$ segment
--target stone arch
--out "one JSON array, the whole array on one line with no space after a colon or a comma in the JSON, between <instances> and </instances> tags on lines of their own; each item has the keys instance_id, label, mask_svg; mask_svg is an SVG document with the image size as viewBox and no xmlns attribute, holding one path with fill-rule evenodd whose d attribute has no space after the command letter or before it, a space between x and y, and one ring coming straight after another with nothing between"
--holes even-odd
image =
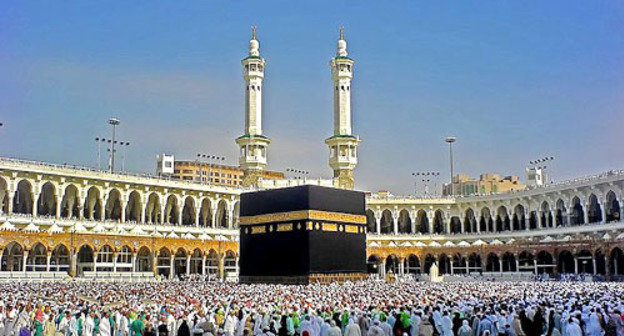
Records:
<instances>
[{"instance_id":1,"label":"stone arch","mask_svg":"<svg viewBox=\"0 0 624 336\"><path fill-rule=\"evenodd\" d=\"M228 209L226 201L222 199L218 202L216 214L216 227L221 228L228 228L228 213L227 209Z\"/></svg>"},{"instance_id":2,"label":"stone arch","mask_svg":"<svg viewBox=\"0 0 624 336\"><path fill-rule=\"evenodd\" d=\"M212 219L212 204L210 198L206 197L205 197L201 200L200 213L200 226L206 227L210 227L213 226Z\"/></svg>"},{"instance_id":3,"label":"stone arch","mask_svg":"<svg viewBox=\"0 0 624 336\"><path fill-rule=\"evenodd\" d=\"M69 272L71 260L70 257L70 253L68 247L63 244L59 244L51 251L50 268L51 271L55 271L59 272L62 271Z\"/></svg>"},{"instance_id":4,"label":"stone arch","mask_svg":"<svg viewBox=\"0 0 624 336\"><path fill-rule=\"evenodd\" d=\"M576 196L572 199L571 206L570 221L572 225L577 225L584 224L584 210L579 197L577 196Z\"/></svg>"},{"instance_id":5,"label":"stone arch","mask_svg":"<svg viewBox=\"0 0 624 336\"><path fill-rule=\"evenodd\" d=\"M126 216L125 220L131 222L140 222L141 220L142 205L141 202L141 196L138 191L134 190L130 192L128 197L128 201L126 205L125 216Z\"/></svg>"},{"instance_id":6,"label":"stone arch","mask_svg":"<svg viewBox=\"0 0 624 336\"><path fill-rule=\"evenodd\" d=\"M592 260L593 256L591 251L589 250L582 250L577 253L576 259L577 258L578 265L577 265L579 274L580 273L593 274L594 270L594 266L592 262Z\"/></svg>"},{"instance_id":7,"label":"stone arch","mask_svg":"<svg viewBox=\"0 0 624 336\"><path fill-rule=\"evenodd\" d=\"M68 218L80 218L80 201L78 189L74 184L70 184L65 187L61 204L61 217Z\"/></svg>"},{"instance_id":8,"label":"stone arch","mask_svg":"<svg viewBox=\"0 0 624 336\"><path fill-rule=\"evenodd\" d=\"M391 273L398 274L399 272L399 261L400 263L398 256L394 254L392 254L387 257L385 262L386 268L385 268L387 273L393 272Z\"/></svg>"},{"instance_id":9,"label":"stone arch","mask_svg":"<svg viewBox=\"0 0 624 336\"><path fill-rule=\"evenodd\" d=\"M94 220L92 219L98 220L102 220L102 207L101 192L97 187L93 186L88 189L85 201L84 207L84 218L87 219Z\"/></svg>"},{"instance_id":10,"label":"stone arch","mask_svg":"<svg viewBox=\"0 0 624 336\"><path fill-rule=\"evenodd\" d=\"M554 272L554 267L557 265L554 265L554 259L552 255L552 254L547 251L541 251L536 255L537 269L538 273L540 274L544 273L549 274L553 274Z\"/></svg>"},{"instance_id":11,"label":"stone arch","mask_svg":"<svg viewBox=\"0 0 624 336\"><path fill-rule=\"evenodd\" d=\"M176 252L174 256L174 275L178 277L179 277L186 274L186 261L188 253L184 248L180 247Z\"/></svg>"},{"instance_id":12,"label":"stone arch","mask_svg":"<svg viewBox=\"0 0 624 336\"><path fill-rule=\"evenodd\" d=\"M497 232L508 231L511 229L510 220L507 209L505 206L501 206L497 209L496 222L496 230Z\"/></svg>"},{"instance_id":13,"label":"stone arch","mask_svg":"<svg viewBox=\"0 0 624 336\"><path fill-rule=\"evenodd\" d=\"M492 253L488 254L487 259L486 270L489 272L501 272L499 257L495 253Z\"/></svg>"},{"instance_id":14,"label":"stone arch","mask_svg":"<svg viewBox=\"0 0 624 336\"><path fill-rule=\"evenodd\" d=\"M101 246L97 252L97 256L96 271L104 271L109 272L113 271L113 267L114 257L115 250L109 245Z\"/></svg>"},{"instance_id":15,"label":"stone arch","mask_svg":"<svg viewBox=\"0 0 624 336\"><path fill-rule=\"evenodd\" d=\"M202 251L198 248L194 249L191 255L190 262L190 274L202 274L204 273L202 265L203 261L203 255Z\"/></svg>"},{"instance_id":16,"label":"stone arch","mask_svg":"<svg viewBox=\"0 0 624 336\"><path fill-rule=\"evenodd\" d=\"M32 215L33 209L33 188L31 182L25 179L21 179L18 184L13 199L13 213L21 214L25 214Z\"/></svg>"},{"instance_id":17,"label":"stone arch","mask_svg":"<svg viewBox=\"0 0 624 336\"><path fill-rule=\"evenodd\" d=\"M116 258L116 266L118 272L132 272L132 265L133 251L131 247L127 245L123 245L117 253Z\"/></svg>"},{"instance_id":18,"label":"stone arch","mask_svg":"<svg viewBox=\"0 0 624 336\"><path fill-rule=\"evenodd\" d=\"M457 216L452 216L450 220L450 233L454 234L458 234L461 233L461 229L462 225L459 217Z\"/></svg>"},{"instance_id":19,"label":"stone arch","mask_svg":"<svg viewBox=\"0 0 624 336\"><path fill-rule=\"evenodd\" d=\"M480 255L476 253L472 253L468 258L468 271L469 273L474 272L481 273L482 271L482 262L481 257Z\"/></svg>"},{"instance_id":20,"label":"stone arch","mask_svg":"<svg viewBox=\"0 0 624 336\"><path fill-rule=\"evenodd\" d=\"M238 228L239 224L240 205L240 201L235 201L234 203L232 215L233 215L233 219L232 222L233 228Z\"/></svg>"},{"instance_id":21,"label":"stone arch","mask_svg":"<svg viewBox=\"0 0 624 336\"><path fill-rule=\"evenodd\" d=\"M559 273L574 273L575 271L575 262L574 257L571 252L567 250L562 250L564 251L559 252L558 259L557 268Z\"/></svg>"},{"instance_id":22,"label":"stone arch","mask_svg":"<svg viewBox=\"0 0 624 336\"><path fill-rule=\"evenodd\" d=\"M383 234L388 234L393 233L393 217L391 211L388 209L386 209L382 211L382 215L380 220L381 232Z\"/></svg>"},{"instance_id":23,"label":"stone arch","mask_svg":"<svg viewBox=\"0 0 624 336\"><path fill-rule=\"evenodd\" d=\"M194 198L192 196L188 196L184 199L184 203L182 211L182 225L187 225L187 226L196 224L195 223L196 211L195 202Z\"/></svg>"},{"instance_id":24,"label":"stone arch","mask_svg":"<svg viewBox=\"0 0 624 336\"><path fill-rule=\"evenodd\" d=\"M526 228L525 207L521 204L517 204L514 208L514 210L512 222L512 229L515 231L521 230L525 230Z\"/></svg>"},{"instance_id":25,"label":"stone arch","mask_svg":"<svg viewBox=\"0 0 624 336\"><path fill-rule=\"evenodd\" d=\"M219 271L219 257L217 252L213 249L211 249L207 255L205 269L206 267L206 271L210 278L214 278L218 277Z\"/></svg>"},{"instance_id":26,"label":"stone arch","mask_svg":"<svg viewBox=\"0 0 624 336\"><path fill-rule=\"evenodd\" d=\"M420 234L425 234L429 233L429 220L427 214L425 210L419 210L417 213L417 232L422 233Z\"/></svg>"},{"instance_id":27,"label":"stone arch","mask_svg":"<svg viewBox=\"0 0 624 336\"><path fill-rule=\"evenodd\" d=\"M372 210L368 209L367 211L366 209L367 228L367 232L370 233L377 233L376 230L376 220L374 212Z\"/></svg>"},{"instance_id":28,"label":"stone arch","mask_svg":"<svg viewBox=\"0 0 624 336\"><path fill-rule=\"evenodd\" d=\"M451 260L453 267L453 273L456 274L463 274L467 273L467 263L466 258L461 255L460 253L457 253L452 256L452 260Z\"/></svg>"},{"instance_id":29,"label":"stone arch","mask_svg":"<svg viewBox=\"0 0 624 336\"><path fill-rule=\"evenodd\" d=\"M23 264L23 257L25 253L25 250L23 246L17 242L14 241L9 243L4 247L1 260L0 261L1 271L24 271Z\"/></svg>"},{"instance_id":30,"label":"stone arch","mask_svg":"<svg viewBox=\"0 0 624 336\"><path fill-rule=\"evenodd\" d=\"M157 261L157 275L167 278L171 276L171 264L172 260L171 258L172 254L170 250L166 247L162 247L158 252Z\"/></svg>"},{"instance_id":31,"label":"stone arch","mask_svg":"<svg viewBox=\"0 0 624 336\"><path fill-rule=\"evenodd\" d=\"M553 219L551 211L550 212L551 208L550 204L547 201L543 201L540 207L541 213L541 218L542 226L548 228L553 227L554 222Z\"/></svg>"},{"instance_id":32,"label":"stone arch","mask_svg":"<svg viewBox=\"0 0 624 336\"><path fill-rule=\"evenodd\" d=\"M490 209L487 207L483 207L480 212L481 215L479 224L480 228L480 232L492 232L494 227L491 215Z\"/></svg>"},{"instance_id":33,"label":"stone arch","mask_svg":"<svg viewBox=\"0 0 624 336\"><path fill-rule=\"evenodd\" d=\"M433 225L433 233L438 234L442 234L446 232L444 225L443 214L442 210L437 210L434 212Z\"/></svg>"},{"instance_id":34,"label":"stone arch","mask_svg":"<svg viewBox=\"0 0 624 336\"><path fill-rule=\"evenodd\" d=\"M118 189L114 188L109 191L108 196L105 207L105 219L118 221L121 220L122 214L122 208L121 193Z\"/></svg>"},{"instance_id":35,"label":"stone arch","mask_svg":"<svg viewBox=\"0 0 624 336\"><path fill-rule=\"evenodd\" d=\"M420 261L417 255L411 253L405 261L405 272L409 274L417 274L421 273L421 266Z\"/></svg>"},{"instance_id":36,"label":"stone arch","mask_svg":"<svg viewBox=\"0 0 624 336\"><path fill-rule=\"evenodd\" d=\"M601 222L602 220L602 214L601 207L599 203L598 198L595 194L592 193L588 198L588 207L587 212L588 210L587 218L588 216L588 223L594 223Z\"/></svg>"},{"instance_id":37,"label":"stone arch","mask_svg":"<svg viewBox=\"0 0 624 336\"><path fill-rule=\"evenodd\" d=\"M46 271L47 265L47 248L41 243L35 243L31 248L28 253L26 265L26 271Z\"/></svg>"},{"instance_id":38,"label":"stone arch","mask_svg":"<svg viewBox=\"0 0 624 336\"><path fill-rule=\"evenodd\" d=\"M607 222L616 222L621 220L620 216L621 210L620 204L617 198L615 193L611 190L609 190L606 195L605 209L606 217L604 220Z\"/></svg>"},{"instance_id":39,"label":"stone arch","mask_svg":"<svg viewBox=\"0 0 624 336\"><path fill-rule=\"evenodd\" d=\"M170 194L167 198L165 207L164 222L172 224L179 224L178 219L179 221L179 207L178 198L175 194Z\"/></svg>"},{"instance_id":40,"label":"stone arch","mask_svg":"<svg viewBox=\"0 0 624 336\"><path fill-rule=\"evenodd\" d=\"M609 269L611 275L619 277L624 275L624 252L620 247L616 247L612 249L609 258Z\"/></svg>"},{"instance_id":41,"label":"stone arch","mask_svg":"<svg viewBox=\"0 0 624 336\"><path fill-rule=\"evenodd\" d=\"M423 270L422 268L423 273L428 274L430 273L430 270L432 266L436 263L436 258L431 254L427 254L425 257L424 261Z\"/></svg>"},{"instance_id":42,"label":"stone arch","mask_svg":"<svg viewBox=\"0 0 624 336\"><path fill-rule=\"evenodd\" d=\"M6 180L1 176L0 177L0 213L8 213L9 211L9 203L11 202L8 191L8 185Z\"/></svg>"},{"instance_id":43,"label":"stone arch","mask_svg":"<svg viewBox=\"0 0 624 336\"><path fill-rule=\"evenodd\" d=\"M37 214L40 216L56 216L57 190L53 183L49 181L42 185L38 200L37 201Z\"/></svg>"},{"instance_id":44,"label":"stone arch","mask_svg":"<svg viewBox=\"0 0 624 336\"><path fill-rule=\"evenodd\" d=\"M91 271L95 271L94 266L94 251L92 247L87 244L83 244L85 245L80 246L78 250L76 271L78 276L83 276L84 272Z\"/></svg>"},{"instance_id":45,"label":"stone arch","mask_svg":"<svg viewBox=\"0 0 624 336\"><path fill-rule=\"evenodd\" d=\"M138 250L137 254L135 268L137 272L151 272L153 269L153 258L150 248L143 246Z\"/></svg>"},{"instance_id":46,"label":"stone arch","mask_svg":"<svg viewBox=\"0 0 624 336\"><path fill-rule=\"evenodd\" d=\"M411 218L410 218L408 210L404 209L399 212L398 225L398 229L399 233L405 234L409 234L412 233L412 225Z\"/></svg>"},{"instance_id":47,"label":"stone arch","mask_svg":"<svg viewBox=\"0 0 624 336\"><path fill-rule=\"evenodd\" d=\"M231 250L227 250L224 256L224 263L223 261L224 269L224 274L227 278L227 274L232 273L237 273L238 269L237 264L237 256L235 252Z\"/></svg>"},{"instance_id":48,"label":"stone arch","mask_svg":"<svg viewBox=\"0 0 624 336\"><path fill-rule=\"evenodd\" d=\"M451 260L449 256L448 255L443 253L439 257L438 261L439 273L440 275L445 274L450 274L451 272Z\"/></svg>"},{"instance_id":49,"label":"stone arch","mask_svg":"<svg viewBox=\"0 0 624 336\"><path fill-rule=\"evenodd\" d=\"M160 197L157 193L153 192L148 195L147 202L145 212L145 223L158 223L162 222L161 213L161 204Z\"/></svg>"},{"instance_id":50,"label":"stone arch","mask_svg":"<svg viewBox=\"0 0 624 336\"><path fill-rule=\"evenodd\" d=\"M565 204L565 203L562 199L558 199L556 203L555 220L555 225L558 226L566 226L569 224L568 221L567 210Z\"/></svg>"},{"instance_id":51,"label":"stone arch","mask_svg":"<svg viewBox=\"0 0 624 336\"><path fill-rule=\"evenodd\" d=\"M515 272L517 271L516 264L516 259L514 254L510 252L505 252L502 257L503 265L503 272Z\"/></svg>"},{"instance_id":52,"label":"stone arch","mask_svg":"<svg viewBox=\"0 0 624 336\"><path fill-rule=\"evenodd\" d=\"M526 251L522 251L518 256L518 263L519 269L516 271L531 271L533 272L535 268L534 262L535 258L534 257L530 252Z\"/></svg>"},{"instance_id":53,"label":"stone arch","mask_svg":"<svg viewBox=\"0 0 624 336\"><path fill-rule=\"evenodd\" d=\"M472 233L477 232L477 225L478 225L474 211L472 208L468 208L465 212L464 217L464 231L467 233Z\"/></svg>"},{"instance_id":54,"label":"stone arch","mask_svg":"<svg viewBox=\"0 0 624 336\"><path fill-rule=\"evenodd\" d=\"M594 273L602 275L606 275L606 262L605 264L606 257L603 249L601 248L600 248L594 251L595 268Z\"/></svg>"}]
</instances>

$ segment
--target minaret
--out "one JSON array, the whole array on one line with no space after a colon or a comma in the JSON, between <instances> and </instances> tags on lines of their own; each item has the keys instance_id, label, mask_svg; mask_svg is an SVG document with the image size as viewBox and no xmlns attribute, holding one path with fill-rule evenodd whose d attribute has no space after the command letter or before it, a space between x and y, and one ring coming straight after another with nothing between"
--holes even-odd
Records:
<instances>
[{"instance_id":1,"label":"minaret","mask_svg":"<svg viewBox=\"0 0 624 336\"><path fill-rule=\"evenodd\" d=\"M330 62L332 73L334 97L334 135L324 141L330 148L329 166L334 170L334 185L340 188L353 189L354 185L354 173L353 171L357 164L357 148L360 142L359 137L352 135L351 100L351 84L353 76L353 68L354 60L348 57L347 50L347 43L344 38L344 32L342 26L340 29L340 38L337 44L337 54Z\"/></svg>"},{"instance_id":2,"label":"minaret","mask_svg":"<svg viewBox=\"0 0 624 336\"><path fill-rule=\"evenodd\" d=\"M262 93L264 89L263 85L265 61L260 55L259 50L259 43L256 37L256 26L252 27L252 37L249 44L249 55L242 61L245 83L246 81L245 120L245 125L244 134L235 140L240 148L239 164L244 170L244 175L242 183L244 186L257 185L259 179L262 171L267 166L267 150L270 140L262 134Z\"/></svg>"}]
</instances>

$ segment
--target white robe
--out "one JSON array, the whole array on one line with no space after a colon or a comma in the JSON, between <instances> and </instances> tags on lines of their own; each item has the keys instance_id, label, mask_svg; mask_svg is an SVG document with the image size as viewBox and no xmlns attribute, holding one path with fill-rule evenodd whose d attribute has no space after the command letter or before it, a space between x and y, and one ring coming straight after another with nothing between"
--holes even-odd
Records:
<instances>
[{"instance_id":1,"label":"white robe","mask_svg":"<svg viewBox=\"0 0 624 336\"><path fill-rule=\"evenodd\" d=\"M344 336L361 336L361 331L359 325L358 325L352 321L346 327Z\"/></svg>"}]
</instances>

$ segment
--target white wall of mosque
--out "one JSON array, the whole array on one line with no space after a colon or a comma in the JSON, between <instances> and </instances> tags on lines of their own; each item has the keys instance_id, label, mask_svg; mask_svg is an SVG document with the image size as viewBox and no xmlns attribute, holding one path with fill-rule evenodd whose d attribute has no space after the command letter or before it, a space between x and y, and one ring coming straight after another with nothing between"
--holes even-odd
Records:
<instances>
[{"instance_id":1,"label":"white wall of mosque","mask_svg":"<svg viewBox=\"0 0 624 336\"><path fill-rule=\"evenodd\" d=\"M431 249L446 250L504 246L509 244L550 243L590 240L611 244L602 254L615 254L613 267L618 267L624 233L622 201L624 194L624 171L612 171L607 173L568 181L535 189L496 195L438 199L372 195L368 197L366 206L369 255L385 259L398 257L397 272L415 271L414 258L425 259L429 255L443 265L447 257L452 263L442 271L478 269L475 265L470 266L470 254L460 253L453 255L427 251ZM7 232L95 235L138 237L156 237L175 240L237 242L239 196L244 190L162 179L144 175L114 174L90 169L0 158L0 238ZM24 269L32 260L35 270L56 261L53 247L47 247L45 265L42 251L20 243L12 244L4 239L0 244L3 249L3 269ZM176 262L174 249L161 253L150 248L150 258L156 258L156 270L165 268L202 269L195 265L212 253L209 249L199 250L200 256L190 249L184 252L185 261ZM100 266L89 266L89 261L76 261L76 267L87 272L102 267L108 270L135 270L146 263L137 261L141 247L132 247L132 257L124 259L128 251L121 246L113 246L115 264L104 260ZM525 252L536 258L540 251L519 251L513 254L514 264L502 254L497 254L498 266L482 263L481 270L530 270L521 262L520 253ZM376 253L382 249L389 251L401 249L405 252L401 258L390 252ZM69 259L81 257L79 247L74 251L68 251ZM494 259L480 251L479 257L494 264ZM575 258L583 258L580 250L571 252ZM101 248L97 246L94 250L96 263ZM604 268L600 261L593 269ZM27 251L20 255L18 245ZM591 257L597 256L597 251L592 250ZM618 272L624 271L624 266L619 266Z\"/></svg>"}]
</instances>

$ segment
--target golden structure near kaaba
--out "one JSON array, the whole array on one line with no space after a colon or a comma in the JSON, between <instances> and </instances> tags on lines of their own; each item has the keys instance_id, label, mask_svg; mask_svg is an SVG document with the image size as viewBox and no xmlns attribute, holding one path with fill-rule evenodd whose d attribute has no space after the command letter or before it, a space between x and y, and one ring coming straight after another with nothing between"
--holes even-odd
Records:
<instances>
[{"instance_id":1,"label":"golden structure near kaaba","mask_svg":"<svg viewBox=\"0 0 624 336\"><path fill-rule=\"evenodd\" d=\"M371 193L366 196L364 217L342 217L313 210L239 219L241 194L248 191L312 184L325 187L353 188L360 140L352 131L351 98L355 60L348 55L343 32L338 41L336 54L330 61L334 102L334 127L332 135L324 142L329 148L328 163L333 172L333 179L263 179L271 141L262 130L262 104L266 63L260 54L258 36L254 33L249 45L249 53L242 61L245 97L245 129L236 142L240 149L239 164L245 172L242 181L224 186L138 174L117 173L82 167L0 158L0 279L51 279L71 277L109 279L140 280L200 273L215 278L237 279L239 271L240 226L249 226L251 235L261 235L270 228L284 232L297 229L295 224L304 223L298 229L353 233L366 229L366 260L368 273L383 279L389 272L398 277L409 275L426 277L433 265L442 277L463 274L504 279L525 279L539 274L582 273L616 279L624 279L624 228L622 203L624 199L624 170L615 170L551 184L535 184L526 189L488 195L470 195L459 197L421 198L413 196L395 196L388 193ZM267 224L277 218L287 218L290 223Z\"/></svg>"}]
</instances>

